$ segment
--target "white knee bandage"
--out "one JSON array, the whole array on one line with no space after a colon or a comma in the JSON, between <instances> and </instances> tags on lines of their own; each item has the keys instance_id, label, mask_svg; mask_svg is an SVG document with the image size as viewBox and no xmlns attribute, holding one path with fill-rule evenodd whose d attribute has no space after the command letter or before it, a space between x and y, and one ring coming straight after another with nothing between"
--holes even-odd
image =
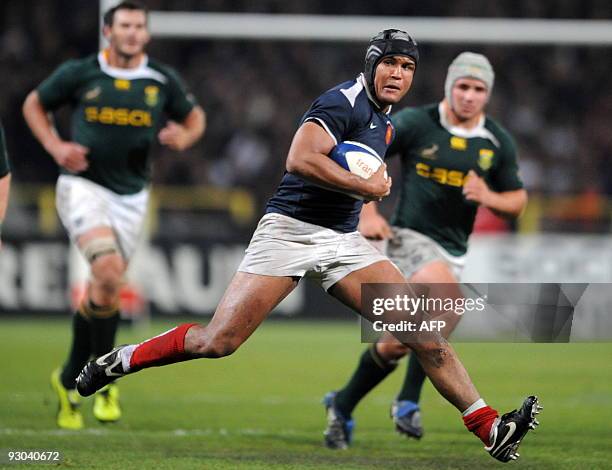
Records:
<instances>
[{"instance_id":1,"label":"white knee bandage","mask_svg":"<svg viewBox=\"0 0 612 470\"><path fill-rule=\"evenodd\" d=\"M81 251L89 263L91 264L94 260L103 255L112 254L120 254L120 250L114 237L99 237L91 240L81 247Z\"/></svg>"}]
</instances>

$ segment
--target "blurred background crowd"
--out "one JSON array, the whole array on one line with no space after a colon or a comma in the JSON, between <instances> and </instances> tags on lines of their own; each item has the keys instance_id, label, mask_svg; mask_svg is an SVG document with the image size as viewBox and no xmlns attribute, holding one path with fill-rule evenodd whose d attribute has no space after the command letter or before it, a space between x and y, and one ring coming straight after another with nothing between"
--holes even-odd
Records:
<instances>
[{"instance_id":1,"label":"blurred background crowd","mask_svg":"<svg viewBox=\"0 0 612 470\"><path fill-rule=\"evenodd\" d=\"M603 232L610 230L610 208L607 197L612 195L612 133L609 129L612 119L611 61L609 47L495 45L467 44L447 45L422 43L420 47L421 59L412 90L400 106L415 106L441 100L447 66L457 53L465 49L487 54L497 73L489 114L511 131L518 143L521 172L535 206L543 209L538 215L537 230ZM150 55L175 67L208 114L208 129L204 140L181 156L157 146L154 153L154 182L163 185L199 186L206 185L224 188L244 188L253 201L253 215L243 227L248 232L282 175L286 153L299 120L314 98L337 83L354 78L362 69L365 43L294 41L187 40L154 39L148 49ZM5 125L16 187L54 183L58 168L28 132L19 110L26 94L66 59L88 56L98 50L98 2L58 0L0 2L0 115ZM144 3L151 9L238 12L424 16L443 16L611 19L612 6L605 0L539 2L504 0L492 2L455 1L451 2L373 2L365 0L340 1L224 0L151 0ZM25 210L12 224L15 231L28 224ZM66 112L59 114L59 129L66 135L68 124Z\"/></svg>"}]
</instances>

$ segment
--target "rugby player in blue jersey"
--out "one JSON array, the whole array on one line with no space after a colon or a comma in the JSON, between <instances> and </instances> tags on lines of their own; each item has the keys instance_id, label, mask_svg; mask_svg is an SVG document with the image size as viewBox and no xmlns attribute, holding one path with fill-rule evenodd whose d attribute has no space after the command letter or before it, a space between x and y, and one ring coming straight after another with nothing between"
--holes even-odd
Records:
<instances>
[{"instance_id":1,"label":"rugby player in blue jersey","mask_svg":"<svg viewBox=\"0 0 612 470\"><path fill-rule=\"evenodd\" d=\"M457 298L463 296L457 282L465 262L469 238L474 226L477 208L481 205L506 218L516 218L524 209L527 202L527 193L519 176L516 146L509 133L484 111L492 93L495 74L486 56L466 51L458 55L449 66L444 88L445 96L441 102L419 107L405 108L392 116L397 135L388 151L389 156L397 153L401 155L401 179L399 201L390 224L378 213L375 202L364 207L360 221L360 232L369 240L389 240L386 253L411 283L429 285L429 293L432 298ZM396 368L398 361L411 351L386 332L361 354L355 371L343 387L326 395L323 403L349 422L358 403ZM423 436L419 399L426 375L415 355L410 357L404 383L391 408L391 417L399 433L419 439ZM454 329L460 316L446 317L445 338ZM429 310L433 316L444 313Z\"/></svg>"},{"instance_id":2,"label":"rugby player in blue jersey","mask_svg":"<svg viewBox=\"0 0 612 470\"><path fill-rule=\"evenodd\" d=\"M77 379L77 390L86 397L117 378L147 368L199 358L218 358L232 354L254 331L275 307L295 288L302 277L310 277L318 281L327 292L359 313L361 309L361 284L366 283L406 283L405 279L397 268L366 241L356 229L363 202L338 191L357 194L369 201L381 199L389 194L392 181L385 176L385 164L367 180L346 171L327 157L338 142L350 140L365 144L383 156L392 140L394 132L389 116L391 106L400 101L410 88L418 60L417 45L407 33L397 30L385 30L372 39L366 52L364 72L355 79L338 85L317 98L304 116L288 152L285 174L253 236L245 256L208 325L193 323L180 325L169 331L141 343L122 346L86 365ZM435 341L408 343L420 360L426 373L439 392L463 414L469 429L490 445L489 436L493 436L503 461L514 458L515 450L531 421L518 412L500 420L496 411L486 406L451 346L439 336ZM333 432L346 433L350 431L340 424Z\"/></svg>"}]
</instances>

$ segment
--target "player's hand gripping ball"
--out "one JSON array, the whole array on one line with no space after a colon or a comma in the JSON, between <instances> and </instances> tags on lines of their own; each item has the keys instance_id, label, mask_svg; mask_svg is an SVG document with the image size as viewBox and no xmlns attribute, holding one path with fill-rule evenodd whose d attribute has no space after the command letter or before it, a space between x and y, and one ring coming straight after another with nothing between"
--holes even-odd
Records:
<instances>
[{"instance_id":1,"label":"player's hand gripping ball","mask_svg":"<svg viewBox=\"0 0 612 470\"><path fill-rule=\"evenodd\" d=\"M365 179L370 178L378 169L383 162L383 159L373 149L366 145L358 142L350 141L344 141L336 145L329 154L330 158L346 170ZM356 199L363 200L362 196L356 194L340 191ZM385 173L385 179L389 176Z\"/></svg>"}]
</instances>

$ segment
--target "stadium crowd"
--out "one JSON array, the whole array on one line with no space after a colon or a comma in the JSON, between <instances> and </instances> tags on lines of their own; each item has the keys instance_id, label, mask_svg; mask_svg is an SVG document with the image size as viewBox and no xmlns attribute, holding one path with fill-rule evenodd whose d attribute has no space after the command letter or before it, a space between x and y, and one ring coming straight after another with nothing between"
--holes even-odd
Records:
<instances>
[{"instance_id":1,"label":"stadium crowd","mask_svg":"<svg viewBox=\"0 0 612 470\"><path fill-rule=\"evenodd\" d=\"M155 182L165 184L239 186L250 188L257 196L261 208L284 171L285 151L302 113L320 90L333 86L339 79L351 80L353 71L362 69L363 44L322 42L174 40L153 40L149 54L177 68L209 115L207 138L181 156L160 147L155 149ZM472 45L467 48L488 55L497 72L490 115L505 123L518 142L523 178L530 193L549 195L572 194L612 195L612 171L608 163L612 150L612 136L608 128L612 102L609 84L610 64L603 60L607 47ZM26 94L64 60L87 55L97 48L98 11L88 1L3 2L0 6L0 66L6 73L0 74L0 115L3 119L16 183L31 182L53 183L57 167L33 139L21 118L20 107ZM153 0L145 2L151 9L248 12L394 15L508 17L563 18L610 18L609 2L598 0L548 2L512 1L487 2L482 10L476 10L473 2L412 2L324 1L234 0ZM448 62L467 45L420 44L422 57L412 91L403 104L416 106L439 100ZM59 118L59 129L68 128L67 114Z\"/></svg>"}]
</instances>

